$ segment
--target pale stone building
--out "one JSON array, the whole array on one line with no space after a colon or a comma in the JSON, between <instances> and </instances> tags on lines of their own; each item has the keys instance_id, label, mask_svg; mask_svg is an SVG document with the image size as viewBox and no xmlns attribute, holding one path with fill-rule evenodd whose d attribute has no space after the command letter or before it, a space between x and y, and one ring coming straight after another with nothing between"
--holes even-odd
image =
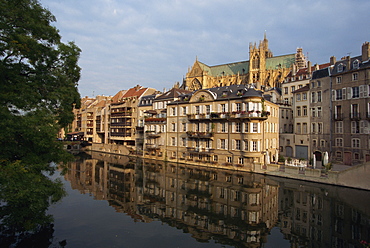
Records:
<instances>
[{"instance_id":1,"label":"pale stone building","mask_svg":"<svg viewBox=\"0 0 370 248\"><path fill-rule=\"evenodd\" d=\"M207 88L228 86L236 84L240 84L245 85L252 84L258 89L263 90L276 87L281 87L281 83L291 70L294 64L299 68L306 67L306 61L301 48L297 49L296 53L274 57L268 46L268 41L265 34L264 39L258 44L249 44L249 60L213 66L209 66L201 62L197 59L189 70L184 80L183 88L191 90L207 89Z\"/></svg>"},{"instance_id":2,"label":"pale stone building","mask_svg":"<svg viewBox=\"0 0 370 248\"><path fill-rule=\"evenodd\" d=\"M233 85L229 86L199 90L188 96L182 97L179 102L175 102L168 105L167 114L167 137L166 152L169 161L183 161L189 163L211 163L215 165L228 166L252 167L256 163L264 164L276 161L278 145L278 109L277 105L267 100L262 91L256 90L253 86L247 87L243 85Z\"/></svg>"}]
</instances>

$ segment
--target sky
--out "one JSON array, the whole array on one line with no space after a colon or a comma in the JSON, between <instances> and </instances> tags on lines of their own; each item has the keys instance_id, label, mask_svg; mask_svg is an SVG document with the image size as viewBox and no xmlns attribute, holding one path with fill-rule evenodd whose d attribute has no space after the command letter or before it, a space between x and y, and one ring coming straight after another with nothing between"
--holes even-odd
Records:
<instances>
[{"instance_id":1,"label":"sky","mask_svg":"<svg viewBox=\"0 0 370 248\"><path fill-rule=\"evenodd\" d=\"M265 31L269 44L269 48L275 56L295 53L297 48L301 48L312 64L328 63L331 55L339 59L344 56L356 56L361 54L361 46L366 41L370 41L369 0L204 0L40 0L41 4L55 15L57 22L52 23L59 29L63 42L74 41L82 50L79 65L82 69L78 88L81 96L111 95L137 85L154 88L161 91L170 89L177 82L181 82L196 59L210 66L249 60L249 44L263 40Z\"/></svg>"}]
</instances>

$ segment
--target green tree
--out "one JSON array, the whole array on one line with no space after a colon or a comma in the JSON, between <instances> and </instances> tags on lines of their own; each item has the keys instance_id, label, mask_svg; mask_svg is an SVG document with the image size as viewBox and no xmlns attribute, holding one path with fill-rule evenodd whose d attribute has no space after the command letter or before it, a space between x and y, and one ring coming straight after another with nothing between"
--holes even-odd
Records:
<instances>
[{"instance_id":1,"label":"green tree","mask_svg":"<svg viewBox=\"0 0 370 248\"><path fill-rule=\"evenodd\" d=\"M22 160L33 166L44 165L48 162L59 160L60 153L60 145L55 141L57 133L60 128L65 127L73 120L73 107L79 107L80 97L77 88L80 75L80 68L77 64L81 50L72 42L66 44L62 42L58 30L51 24L56 21L55 17L36 0L0 0L0 148L0 160L6 160L11 162Z\"/></svg>"}]
</instances>

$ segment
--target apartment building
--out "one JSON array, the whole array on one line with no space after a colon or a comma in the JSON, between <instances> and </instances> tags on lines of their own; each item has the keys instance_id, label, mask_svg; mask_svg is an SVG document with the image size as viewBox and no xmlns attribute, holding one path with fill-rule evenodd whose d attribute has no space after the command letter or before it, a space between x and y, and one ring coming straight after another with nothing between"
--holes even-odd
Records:
<instances>
[{"instance_id":1,"label":"apartment building","mask_svg":"<svg viewBox=\"0 0 370 248\"><path fill-rule=\"evenodd\" d=\"M146 88L138 85L124 92L122 91L118 92L113 98L113 100L110 105L111 108L110 113L110 132L109 143L121 145L124 145L128 147L135 148L136 134L136 128L138 121L139 116L138 105L142 96L149 95L153 94L156 90L152 88Z\"/></svg>"},{"instance_id":2,"label":"apartment building","mask_svg":"<svg viewBox=\"0 0 370 248\"><path fill-rule=\"evenodd\" d=\"M332 141L333 143L331 156L333 161L342 162L347 165L359 164L370 160L370 114L370 60L370 47L369 42L365 42L362 46L362 53L360 56L352 57L347 56L335 62L331 75L332 89L332 94L333 132Z\"/></svg>"},{"instance_id":3,"label":"apartment building","mask_svg":"<svg viewBox=\"0 0 370 248\"><path fill-rule=\"evenodd\" d=\"M144 128L144 132L143 134L145 142L143 145L143 150L145 150L144 157L164 159L163 155L163 151L166 143L167 137L166 133L167 127L166 125L167 121L167 110L168 104L179 100L179 97L183 96L192 92L175 87L170 90L162 94L155 95L154 97L150 96L151 100L149 102L149 96L144 99L139 107L140 115L139 121L143 124ZM145 103L150 103L150 107L148 104Z\"/></svg>"},{"instance_id":4,"label":"apartment building","mask_svg":"<svg viewBox=\"0 0 370 248\"><path fill-rule=\"evenodd\" d=\"M168 104L167 115L167 138L166 151L169 161L185 161L189 163L211 163L216 165L250 167L255 163L269 163L277 159L278 139L278 109L277 105L267 100L269 98L263 95L262 91L257 90L252 86L238 85L199 90L190 95L182 96L178 102Z\"/></svg>"}]
</instances>

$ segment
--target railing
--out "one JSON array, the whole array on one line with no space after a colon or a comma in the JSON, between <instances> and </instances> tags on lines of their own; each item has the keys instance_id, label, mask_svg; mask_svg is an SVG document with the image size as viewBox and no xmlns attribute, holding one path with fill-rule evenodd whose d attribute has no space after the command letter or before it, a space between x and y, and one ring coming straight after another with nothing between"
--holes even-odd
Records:
<instances>
[{"instance_id":1,"label":"railing","mask_svg":"<svg viewBox=\"0 0 370 248\"><path fill-rule=\"evenodd\" d=\"M147 131L145 132L147 137L150 138L156 138L161 136L161 132Z\"/></svg>"},{"instance_id":2,"label":"railing","mask_svg":"<svg viewBox=\"0 0 370 248\"><path fill-rule=\"evenodd\" d=\"M189 153L201 153L205 154L207 153L211 153L215 150L211 148L202 148L198 147L192 148L188 147L187 149Z\"/></svg>"},{"instance_id":3,"label":"railing","mask_svg":"<svg viewBox=\"0 0 370 248\"><path fill-rule=\"evenodd\" d=\"M260 119L267 119L270 114L270 112L264 111L240 111L238 112L222 112L218 113L202 114L188 114L187 116L190 121L214 119L233 119L237 118Z\"/></svg>"},{"instance_id":4,"label":"railing","mask_svg":"<svg viewBox=\"0 0 370 248\"><path fill-rule=\"evenodd\" d=\"M160 149L159 145L153 144L145 144L146 151L147 150L159 150Z\"/></svg>"},{"instance_id":5,"label":"railing","mask_svg":"<svg viewBox=\"0 0 370 248\"><path fill-rule=\"evenodd\" d=\"M189 131L185 133L190 137L188 138L211 138L215 135L214 134L213 132L197 132Z\"/></svg>"},{"instance_id":6,"label":"railing","mask_svg":"<svg viewBox=\"0 0 370 248\"><path fill-rule=\"evenodd\" d=\"M145 123L162 123L166 122L166 118L158 118L150 117L145 119Z\"/></svg>"},{"instance_id":7,"label":"railing","mask_svg":"<svg viewBox=\"0 0 370 248\"><path fill-rule=\"evenodd\" d=\"M360 118L360 113L350 113L350 119L353 120L359 120Z\"/></svg>"}]
</instances>

